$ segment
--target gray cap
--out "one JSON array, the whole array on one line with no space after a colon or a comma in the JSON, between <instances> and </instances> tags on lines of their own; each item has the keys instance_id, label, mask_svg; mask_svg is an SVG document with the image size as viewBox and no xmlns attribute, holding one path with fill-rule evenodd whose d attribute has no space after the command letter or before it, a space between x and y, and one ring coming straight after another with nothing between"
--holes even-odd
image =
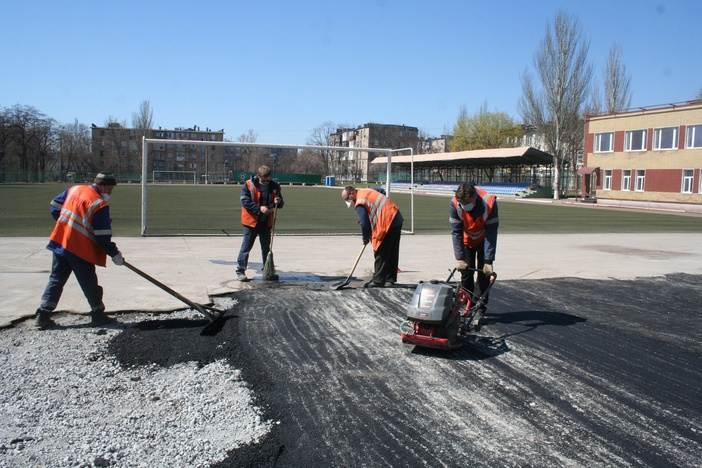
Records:
<instances>
[{"instance_id":1,"label":"gray cap","mask_svg":"<svg viewBox=\"0 0 702 468\"><path fill-rule=\"evenodd\" d=\"M113 175L101 172L96 176L94 180L94 184L99 185L104 185L113 186L117 185L116 179Z\"/></svg>"}]
</instances>

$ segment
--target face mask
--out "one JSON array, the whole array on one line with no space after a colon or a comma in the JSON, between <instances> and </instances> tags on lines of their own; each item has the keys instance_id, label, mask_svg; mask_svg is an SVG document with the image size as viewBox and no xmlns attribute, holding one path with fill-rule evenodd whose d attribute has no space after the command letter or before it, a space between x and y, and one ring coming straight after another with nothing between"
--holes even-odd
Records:
<instances>
[{"instance_id":1,"label":"face mask","mask_svg":"<svg viewBox=\"0 0 702 468\"><path fill-rule=\"evenodd\" d=\"M107 202L110 198L111 195L106 193L104 193L100 195L102 196L103 201Z\"/></svg>"},{"instance_id":2,"label":"face mask","mask_svg":"<svg viewBox=\"0 0 702 468\"><path fill-rule=\"evenodd\" d=\"M463 210L467 212L471 211L475 206L475 203L470 203L466 205L459 203L459 207Z\"/></svg>"},{"instance_id":3,"label":"face mask","mask_svg":"<svg viewBox=\"0 0 702 468\"><path fill-rule=\"evenodd\" d=\"M260 184L266 186L268 185L270 181L260 181Z\"/></svg>"},{"instance_id":4,"label":"face mask","mask_svg":"<svg viewBox=\"0 0 702 468\"><path fill-rule=\"evenodd\" d=\"M349 208L353 205L353 201L351 200L345 200L345 202L347 206L347 208Z\"/></svg>"}]
</instances>

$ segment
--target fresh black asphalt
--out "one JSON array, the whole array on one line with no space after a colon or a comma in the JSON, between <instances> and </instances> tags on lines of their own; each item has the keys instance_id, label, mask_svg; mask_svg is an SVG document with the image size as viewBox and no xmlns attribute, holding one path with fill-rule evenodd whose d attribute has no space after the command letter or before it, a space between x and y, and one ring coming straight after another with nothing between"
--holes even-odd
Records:
<instances>
[{"instance_id":1,"label":"fresh black asphalt","mask_svg":"<svg viewBox=\"0 0 702 468\"><path fill-rule=\"evenodd\" d=\"M204 364L224 358L241 371L265 417L277 423L264 439L245 447L232 448L227 459L218 466L287 467L336 466L699 466L702 454L702 277L679 274L630 281L563 279L496 282L487 313L488 324L457 351L423 350L401 343L399 331L414 285L372 290L357 289L331 290L327 284L266 284L233 294L238 303L229 311L223 327L213 337L199 334L206 321L145 322L123 331L111 341L110 350L123 366L170 365L191 360Z\"/></svg>"}]
</instances>

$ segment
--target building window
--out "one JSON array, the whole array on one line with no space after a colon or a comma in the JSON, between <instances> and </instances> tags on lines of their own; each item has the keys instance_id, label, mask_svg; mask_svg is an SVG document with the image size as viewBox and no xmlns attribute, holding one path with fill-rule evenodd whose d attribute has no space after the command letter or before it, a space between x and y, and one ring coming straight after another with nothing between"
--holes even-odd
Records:
<instances>
[{"instance_id":1,"label":"building window","mask_svg":"<svg viewBox=\"0 0 702 468\"><path fill-rule=\"evenodd\" d=\"M603 189L606 190L611 190L612 188L612 170L605 170L604 172Z\"/></svg>"},{"instance_id":2,"label":"building window","mask_svg":"<svg viewBox=\"0 0 702 468\"><path fill-rule=\"evenodd\" d=\"M686 148L702 148L702 125L691 125L687 126L686 135Z\"/></svg>"},{"instance_id":3,"label":"building window","mask_svg":"<svg viewBox=\"0 0 702 468\"><path fill-rule=\"evenodd\" d=\"M647 130L634 130L625 132L625 151L646 151L646 146Z\"/></svg>"},{"instance_id":4,"label":"building window","mask_svg":"<svg viewBox=\"0 0 702 468\"><path fill-rule=\"evenodd\" d=\"M601 133L595 134L594 145L594 153L605 152L613 152L613 145L614 135L611 131L607 133Z\"/></svg>"},{"instance_id":5,"label":"building window","mask_svg":"<svg viewBox=\"0 0 702 468\"><path fill-rule=\"evenodd\" d=\"M644 190L645 176L645 170L637 170L636 172L635 191L639 192L643 192Z\"/></svg>"},{"instance_id":6,"label":"building window","mask_svg":"<svg viewBox=\"0 0 702 468\"><path fill-rule=\"evenodd\" d=\"M622 172L621 189L623 191L630 191L631 174L631 170L623 170Z\"/></svg>"},{"instance_id":7,"label":"building window","mask_svg":"<svg viewBox=\"0 0 702 468\"><path fill-rule=\"evenodd\" d=\"M662 128L654 129L653 148L655 150L677 149L678 145L678 127L668 127L666 128Z\"/></svg>"},{"instance_id":8,"label":"building window","mask_svg":"<svg viewBox=\"0 0 702 468\"><path fill-rule=\"evenodd\" d=\"M693 194L694 170L692 169L683 169L682 176L681 193L688 194Z\"/></svg>"}]
</instances>

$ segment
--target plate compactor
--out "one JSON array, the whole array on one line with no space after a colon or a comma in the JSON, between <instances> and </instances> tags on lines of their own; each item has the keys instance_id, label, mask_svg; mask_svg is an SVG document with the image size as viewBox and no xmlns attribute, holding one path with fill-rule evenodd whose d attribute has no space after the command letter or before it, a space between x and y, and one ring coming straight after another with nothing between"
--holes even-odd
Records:
<instances>
[{"instance_id":1,"label":"plate compactor","mask_svg":"<svg viewBox=\"0 0 702 468\"><path fill-rule=\"evenodd\" d=\"M488 286L481 296L477 296L472 292L462 287L460 279L453 283L451 281L457 269L453 269L446 281L433 280L419 283L407 309L407 318L400 326L403 343L413 344L417 346L450 350L459 348L463 343L463 339L472 331L477 331L477 327L472 323L479 307L484 307L487 296L497 277L494 272L490 277Z\"/></svg>"}]
</instances>

